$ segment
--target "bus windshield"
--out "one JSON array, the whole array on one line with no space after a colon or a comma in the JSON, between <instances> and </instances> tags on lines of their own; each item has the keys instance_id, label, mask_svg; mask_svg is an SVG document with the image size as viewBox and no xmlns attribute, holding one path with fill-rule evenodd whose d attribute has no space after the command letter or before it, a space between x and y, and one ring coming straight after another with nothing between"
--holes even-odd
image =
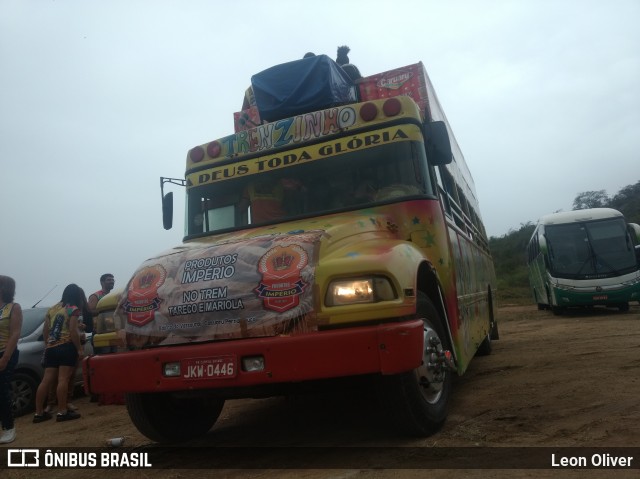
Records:
<instances>
[{"instance_id":1,"label":"bus windshield","mask_svg":"<svg viewBox=\"0 0 640 479\"><path fill-rule=\"evenodd\" d=\"M306 162L258 174L239 176L210 184L187 189L186 236L244 228L248 226L283 222L298 217L312 217L334 212L351 210L413 196L434 195L426 164L426 157L423 143L416 141L401 141Z\"/></svg>"},{"instance_id":2,"label":"bus windshield","mask_svg":"<svg viewBox=\"0 0 640 479\"><path fill-rule=\"evenodd\" d=\"M554 275L558 277L578 279L586 279L616 276L633 271L636 267L636 261L633 244L627 230L623 218L616 218L599 221L574 223L558 225L548 225L545 229L545 234L549 248L549 258Z\"/></svg>"}]
</instances>

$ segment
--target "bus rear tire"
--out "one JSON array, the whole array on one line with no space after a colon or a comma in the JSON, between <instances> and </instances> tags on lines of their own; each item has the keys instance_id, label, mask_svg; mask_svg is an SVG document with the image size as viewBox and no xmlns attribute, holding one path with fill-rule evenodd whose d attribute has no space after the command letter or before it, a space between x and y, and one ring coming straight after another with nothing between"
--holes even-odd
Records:
<instances>
[{"instance_id":1,"label":"bus rear tire","mask_svg":"<svg viewBox=\"0 0 640 479\"><path fill-rule=\"evenodd\" d=\"M476 352L476 356L487 356L491 354L492 350L492 348L491 333L489 333L484 339L479 346Z\"/></svg>"},{"instance_id":2,"label":"bus rear tire","mask_svg":"<svg viewBox=\"0 0 640 479\"><path fill-rule=\"evenodd\" d=\"M136 393L126 395L126 404L129 415L133 423L140 432L153 441L164 444L179 443L202 436L208 432L218 419L224 404L224 399L202 397L186 398L179 398L171 393Z\"/></svg>"},{"instance_id":3,"label":"bus rear tire","mask_svg":"<svg viewBox=\"0 0 640 479\"><path fill-rule=\"evenodd\" d=\"M489 331L486 336L480 344L476 352L475 356L487 356L491 354L492 350L492 340L498 340L499 338L498 324L495 320L493 312L493 305L491 293L490 291L488 296L489 318L489 323L488 327Z\"/></svg>"},{"instance_id":4,"label":"bus rear tire","mask_svg":"<svg viewBox=\"0 0 640 479\"><path fill-rule=\"evenodd\" d=\"M445 369L440 377L433 371L426 367L429 360L426 348L432 342L440 342L444 350L448 349L439 314L431 301L424 295L419 292L416 317L424 319L425 348L422 365L414 370L399 374L378 377L378 395L385 415L396 429L404 434L417 437L429 436L438 430L443 424L447 416L449 399L451 394L452 384L451 371Z\"/></svg>"}]
</instances>

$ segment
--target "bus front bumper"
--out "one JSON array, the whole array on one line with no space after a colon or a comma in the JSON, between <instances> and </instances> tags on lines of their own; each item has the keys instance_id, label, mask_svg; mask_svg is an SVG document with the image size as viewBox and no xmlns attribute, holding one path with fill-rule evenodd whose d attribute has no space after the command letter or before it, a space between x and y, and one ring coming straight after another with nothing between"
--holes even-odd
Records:
<instances>
[{"instance_id":1,"label":"bus front bumper","mask_svg":"<svg viewBox=\"0 0 640 479\"><path fill-rule=\"evenodd\" d=\"M607 306L613 306L632 301L640 301L640 282L632 286L603 288L603 291L596 291L595 288L583 289L571 288L554 286L554 293L556 300L557 306L561 307L602 305Z\"/></svg>"},{"instance_id":2,"label":"bus front bumper","mask_svg":"<svg viewBox=\"0 0 640 479\"><path fill-rule=\"evenodd\" d=\"M336 330L312 332L293 336L283 336L167 346L150 349L91 356L82 361L85 389L90 394L159 392L247 387L378 373L386 375L413 370L421 364L423 348L423 320L411 320L402 322ZM246 364L254 364L257 357L265 365L262 370L247 370Z\"/></svg>"}]
</instances>

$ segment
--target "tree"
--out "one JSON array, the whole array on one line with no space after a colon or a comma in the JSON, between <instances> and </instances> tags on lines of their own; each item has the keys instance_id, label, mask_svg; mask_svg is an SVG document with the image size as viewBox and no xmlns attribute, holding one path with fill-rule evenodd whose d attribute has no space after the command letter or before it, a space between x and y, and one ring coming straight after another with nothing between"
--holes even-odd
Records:
<instances>
[{"instance_id":1,"label":"tree","mask_svg":"<svg viewBox=\"0 0 640 479\"><path fill-rule=\"evenodd\" d=\"M573 210L577 210L593 208L607 207L610 201L610 200L605 190L599 190L597 191L589 191L583 192L578 194L574 200L573 205Z\"/></svg>"},{"instance_id":2,"label":"tree","mask_svg":"<svg viewBox=\"0 0 640 479\"><path fill-rule=\"evenodd\" d=\"M621 189L610 201L608 205L610 207L618 210L624 214L628 222L640 223L640 180L633 185L629 185Z\"/></svg>"},{"instance_id":3,"label":"tree","mask_svg":"<svg viewBox=\"0 0 640 479\"><path fill-rule=\"evenodd\" d=\"M494 261L496 273L498 281L498 290L513 288L528 288L528 281L526 259L526 251L528 243L536 226L531 222L521 223L519 230L510 230L507 234L500 237L491 237L489 241L490 248Z\"/></svg>"}]
</instances>

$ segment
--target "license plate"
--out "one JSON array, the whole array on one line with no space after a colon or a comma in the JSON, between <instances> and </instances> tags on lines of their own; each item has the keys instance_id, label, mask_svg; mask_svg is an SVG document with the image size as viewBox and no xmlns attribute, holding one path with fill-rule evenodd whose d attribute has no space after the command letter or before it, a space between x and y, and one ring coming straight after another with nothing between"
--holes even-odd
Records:
<instances>
[{"instance_id":1,"label":"license plate","mask_svg":"<svg viewBox=\"0 0 640 479\"><path fill-rule=\"evenodd\" d=\"M182 378L195 380L202 379L217 379L232 378L236 376L237 369L235 356L218 356L206 358L192 358L181 361Z\"/></svg>"},{"instance_id":2,"label":"license plate","mask_svg":"<svg viewBox=\"0 0 640 479\"><path fill-rule=\"evenodd\" d=\"M606 295L594 295L592 299L595 301L602 300L607 300L608 298L608 296Z\"/></svg>"}]
</instances>

